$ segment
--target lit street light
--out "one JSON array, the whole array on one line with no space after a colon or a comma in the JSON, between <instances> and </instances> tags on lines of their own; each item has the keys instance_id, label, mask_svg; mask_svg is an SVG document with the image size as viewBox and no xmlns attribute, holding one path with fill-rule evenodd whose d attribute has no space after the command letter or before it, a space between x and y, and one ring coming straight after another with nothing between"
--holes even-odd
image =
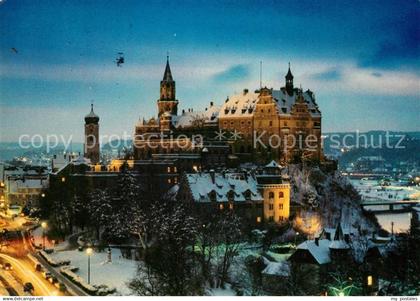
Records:
<instances>
[{"instance_id":1,"label":"lit street light","mask_svg":"<svg viewBox=\"0 0 420 301\"><path fill-rule=\"evenodd\" d=\"M294 244L295 242L295 247L297 247L296 242L296 240L299 234L299 232L296 232L295 236L295 240Z\"/></svg>"},{"instance_id":2,"label":"lit street light","mask_svg":"<svg viewBox=\"0 0 420 301\"><path fill-rule=\"evenodd\" d=\"M41 225L41 226L43 230L43 250L45 250L45 231L47 227L47 223L46 222L42 222Z\"/></svg>"},{"instance_id":3,"label":"lit street light","mask_svg":"<svg viewBox=\"0 0 420 301\"><path fill-rule=\"evenodd\" d=\"M89 246L86 250L86 254L88 255L88 284L90 284L90 258L93 252L93 249L90 247Z\"/></svg>"}]
</instances>

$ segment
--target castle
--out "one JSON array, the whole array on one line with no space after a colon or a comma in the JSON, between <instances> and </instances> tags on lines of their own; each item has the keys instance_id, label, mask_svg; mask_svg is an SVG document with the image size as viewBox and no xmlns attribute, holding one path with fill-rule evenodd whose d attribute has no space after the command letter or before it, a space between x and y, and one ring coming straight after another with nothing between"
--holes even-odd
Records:
<instances>
[{"instance_id":1,"label":"castle","mask_svg":"<svg viewBox=\"0 0 420 301\"><path fill-rule=\"evenodd\" d=\"M281 223L287 220L290 214L290 186L286 170L282 166L293 160L323 160L321 145L321 114L312 91L294 87L292 74L290 67L285 77L285 86L277 90L264 87L252 92L245 88L241 94L229 96L220 107L213 102L203 111L184 110L178 115L178 101L176 97L176 85L173 78L168 57L160 89L160 96L157 101L158 115L148 120L143 119L136 124L133 142L133 154L114 160L107 164L100 164L99 151L99 117L94 113L92 104L91 111L85 118L85 158L83 162L75 161L67 169L63 169L58 176L79 181L87 181L94 187L106 187L115 183L115 179L125 166L132 172L149 192L158 192L187 203L194 204L194 208L209 210L234 210L242 213L251 223L270 222ZM247 162L262 163L259 168L231 168ZM79 170L79 165L90 165L88 169ZM307 138L311 138L311 145L306 144Z\"/></svg>"},{"instance_id":2,"label":"castle","mask_svg":"<svg viewBox=\"0 0 420 301\"><path fill-rule=\"evenodd\" d=\"M154 154L187 153L199 153L213 145L217 142L217 134L222 132L225 139L222 142L229 147L229 153L236 156L248 158L255 156L267 156L278 161L288 162L297 157L301 158L322 159L321 138L321 114L312 91L294 87L293 77L290 66L285 77L285 86L277 90L264 87L252 92L245 88L241 94L229 96L221 106L216 105L210 101L210 106L203 111L194 111L190 109L178 115L178 106L179 102L176 97L176 85L173 78L168 57L163 78L160 84L160 97L157 101L158 113L157 118L139 120L135 127L134 148L134 159L149 159ZM197 133L205 136L201 141L194 141L194 137Z\"/></svg>"}]
</instances>

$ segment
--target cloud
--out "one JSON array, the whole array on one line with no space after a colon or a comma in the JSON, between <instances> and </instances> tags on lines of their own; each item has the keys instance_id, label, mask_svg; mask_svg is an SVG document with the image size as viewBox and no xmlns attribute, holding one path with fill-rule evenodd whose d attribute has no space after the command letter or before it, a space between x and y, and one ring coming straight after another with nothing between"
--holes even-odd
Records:
<instances>
[{"instance_id":1,"label":"cloud","mask_svg":"<svg viewBox=\"0 0 420 301\"><path fill-rule=\"evenodd\" d=\"M345 63L337 67L333 67L336 69L327 69L323 72L317 73L308 73L303 75L303 83L316 91L321 91L331 93L348 92L356 95L360 94L373 95L418 96L419 90L418 85L420 78L415 72L404 71L382 70L375 68L360 68L356 63ZM334 73L330 70L339 70L340 77L333 80L326 80L326 77L334 78Z\"/></svg>"},{"instance_id":2,"label":"cloud","mask_svg":"<svg viewBox=\"0 0 420 301\"><path fill-rule=\"evenodd\" d=\"M238 64L240 65L235 65L221 72L219 72L212 76L212 78L215 83L233 83L241 81L247 80L250 75L250 69L248 65L242 64Z\"/></svg>"},{"instance_id":3,"label":"cloud","mask_svg":"<svg viewBox=\"0 0 420 301\"><path fill-rule=\"evenodd\" d=\"M87 64L72 65L60 64L55 65L43 64L4 64L0 70L0 78L17 79L26 79L50 81L73 82L95 82L124 81L138 81L143 79L152 80L160 80L164 71L164 64L151 64L145 65L131 64L127 64L120 68L115 65ZM220 70L220 67L214 66L202 66L199 68L187 66L177 66L176 69L172 66L174 77L185 80L192 80L209 76Z\"/></svg>"},{"instance_id":4,"label":"cloud","mask_svg":"<svg viewBox=\"0 0 420 301\"><path fill-rule=\"evenodd\" d=\"M319 73L315 73L311 75L313 79L318 80L322 80L331 81L340 80L342 77L341 71L337 68L332 68L330 69Z\"/></svg>"}]
</instances>

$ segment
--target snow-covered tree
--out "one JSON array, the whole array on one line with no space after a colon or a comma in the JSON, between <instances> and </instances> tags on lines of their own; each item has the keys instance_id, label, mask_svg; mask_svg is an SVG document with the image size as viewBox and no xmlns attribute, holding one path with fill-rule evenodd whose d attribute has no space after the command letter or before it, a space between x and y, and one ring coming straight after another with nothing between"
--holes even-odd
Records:
<instances>
[{"instance_id":1,"label":"snow-covered tree","mask_svg":"<svg viewBox=\"0 0 420 301\"><path fill-rule=\"evenodd\" d=\"M232 262L234 258L238 253L240 246L241 238L242 240L241 222L240 218L233 211L227 211L221 214L220 215L218 221L219 225L218 226L219 232L216 234L218 238L218 242L219 246L217 250L220 253L218 257L217 273L218 279L217 286L224 288L226 282L229 278L229 270L231 266Z\"/></svg>"},{"instance_id":2,"label":"snow-covered tree","mask_svg":"<svg viewBox=\"0 0 420 301\"><path fill-rule=\"evenodd\" d=\"M90 194L90 198L88 204L88 209L90 220L90 226L96 229L96 239L99 240L100 238L100 232L101 228L109 227L113 217L113 211L111 202L111 198L110 194L108 190L101 190L97 189Z\"/></svg>"},{"instance_id":3,"label":"snow-covered tree","mask_svg":"<svg viewBox=\"0 0 420 301\"><path fill-rule=\"evenodd\" d=\"M138 276L130 282L129 286L134 293L141 295L193 295L202 294L203 290L202 280L200 276L199 265L192 251L196 235L196 222L194 218L187 214L184 208L178 203L163 202L157 209L153 216L153 227L151 230L153 237L153 244L149 246L145 254L144 263L139 264L138 269Z\"/></svg>"}]
</instances>

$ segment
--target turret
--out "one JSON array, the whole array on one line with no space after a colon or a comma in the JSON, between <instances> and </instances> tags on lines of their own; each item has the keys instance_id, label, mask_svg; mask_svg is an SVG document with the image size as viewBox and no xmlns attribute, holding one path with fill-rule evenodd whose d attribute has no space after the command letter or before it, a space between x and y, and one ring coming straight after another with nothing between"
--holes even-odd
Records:
<instances>
[{"instance_id":1,"label":"turret","mask_svg":"<svg viewBox=\"0 0 420 301\"><path fill-rule=\"evenodd\" d=\"M291 72L290 65L290 61L289 63L289 68L287 73L285 77L286 85L286 90L289 95L293 95L293 76Z\"/></svg>"}]
</instances>

